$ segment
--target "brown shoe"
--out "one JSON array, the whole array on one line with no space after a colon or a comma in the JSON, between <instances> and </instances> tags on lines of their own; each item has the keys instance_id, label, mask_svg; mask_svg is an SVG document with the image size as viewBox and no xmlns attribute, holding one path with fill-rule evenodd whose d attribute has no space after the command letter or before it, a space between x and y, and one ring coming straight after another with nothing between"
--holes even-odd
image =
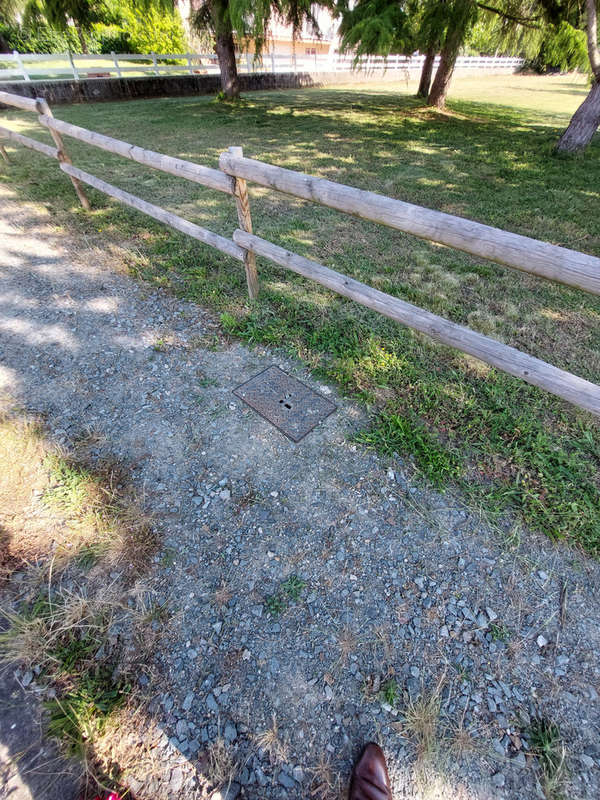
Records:
<instances>
[{"instance_id":1,"label":"brown shoe","mask_svg":"<svg viewBox=\"0 0 600 800\"><path fill-rule=\"evenodd\" d=\"M391 788L384 753L377 744L370 742L365 747L353 770L352 775L349 794L349 800L392 800Z\"/></svg>"}]
</instances>

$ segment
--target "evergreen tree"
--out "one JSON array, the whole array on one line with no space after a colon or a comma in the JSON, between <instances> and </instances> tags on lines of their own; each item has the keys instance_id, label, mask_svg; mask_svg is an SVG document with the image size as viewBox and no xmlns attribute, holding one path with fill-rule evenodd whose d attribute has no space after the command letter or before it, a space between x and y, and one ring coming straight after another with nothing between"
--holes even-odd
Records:
<instances>
[{"instance_id":1,"label":"evergreen tree","mask_svg":"<svg viewBox=\"0 0 600 800\"><path fill-rule=\"evenodd\" d=\"M87 53L88 49L84 34L90 32L93 25L98 22L102 22L106 17L108 10L103 0L42 0L38 3L34 1L32 5L38 8L51 26L64 32L68 29L70 20L74 24L83 53Z\"/></svg>"},{"instance_id":2,"label":"evergreen tree","mask_svg":"<svg viewBox=\"0 0 600 800\"><path fill-rule=\"evenodd\" d=\"M426 54L418 94L428 98L428 103L443 109L457 57L470 31L480 14L493 14L502 18L506 26L537 26L542 14L538 11L531 12L537 0L497 0L494 5L478 0L404 0L360 0L352 10L346 5L341 6L343 39L342 46L346 49L354 49L358 54L369 53L384 55L410 52L417 48ZM433 84L429 90L435 56L440 52L440 61ZM396 25L395 31L390 31L390 25Z\"/></svg>"},{"instance_id":3,"label":"evergreen tree","mask_svg":"<svg viewBox=\"0 0 600 800\"><path fill-rule=\"evenodd\" d=\"M312 10L314 4L306 0L260 0L256 3L249 0L202 0L192 19L194 27L200 31L208 30L213 34L221 75L222 91L229 100L239 97L240 89L235 54L236 43L241 48L245 41L253 40L256 57L260 54L265 46L269 22L273 18L277 18L292 26L295 36L306 22L312 23L314 30L318 34L318 26ZM327 0L320 5L331 5Z\"/></svg>"}]
</instances>

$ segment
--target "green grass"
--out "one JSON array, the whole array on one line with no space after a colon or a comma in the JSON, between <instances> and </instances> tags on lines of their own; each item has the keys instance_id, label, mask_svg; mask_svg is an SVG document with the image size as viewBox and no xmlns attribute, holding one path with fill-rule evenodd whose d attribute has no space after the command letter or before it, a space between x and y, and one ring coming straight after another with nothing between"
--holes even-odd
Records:
<instances>
[{"instance_id":1,"label":"green grass","mask_svg":"<svg viewBox=\"0 0 600 800\"><path fill-rule=\"evenodd\" d=\"M394 707L398 701L400 696L400 687L395 679L388 679L383 685L380 692L381 700L391 706Z\"/></svg>"},{"instance_id":2,"label":"green grass","mask_svg":"<svg viewBox=\"0 0 600 800\"><path fill-rule=\"evenodd\" d=\"M565 748L559 727L556 723L542 717L532 719L530 726L524 732L528 739L533 753L537 758L543 792L547 800L563 800L565 796L563 792L566 778L565 755Z\"/></svg>"},{"instance_id":3,"label":"green grass","mask_svg":"<svg viewBox=\"0 0 600 800\"><path fill-rule=\"evenodd\" d=\"M291 601L296 602L300 599L301 594L307 583L296 575L290 575L281 585L282 590Z\"/></svg>"},{"instance_id":4,"label":"green grass","mask_svg":"<svg viewBox=\"0 0 600 800\"><path fill-rule=\"evenodd\" d=\"M44 703L48 714L47 730L49 735L63 742L69 755L85 758L87 743L102 733L110 716L124 701L130 690L129 686L112 678L112 671L108 666L94 666L80 680L76 686L59 697L54 698Z\"/></svg>"},{"instance_id":5,"label":"green grass","mask_svg":"<svg viewBox=\"0 0 600 800\"><path fill-rule=\"evenodd\" d=\"M32 153L10 149L13 161L0 175L20 196L48 204L56 223L102 248L118 246L135 274L221 312L227 332L251 343L270 344L304 360L319 375L368 405L373 424L358 438L385 453L413 458L416 468L437 487L460 486L473 503L493 514L516 513L532 528L577 545L597 556L600 551L600 443L597 420L555 398L260 260L261 297L249 305L241 265L90 191L95 211L85 215L57 166ZM248 156L319 175L600 256L600 141L598 136L585 158L567 159L551 156L552 146L587 91L582 78L502 76L455 80L447 113L436 112L415 101L405 85L251 93L237 106L215 103L209 98L179 98L55 108L58 117L160 151L216 166L220 151L240 143ZM329 265L375 287L492 336L593 381L600 382L600 300L582 292L546 282L349 216L250 186L254 230L264 238ZM77 165L228 237L238 224L231 198L69 141L69 152ZM30 118L16 112L8 115L19 130L42 137Z\"/></svg>"},{"instance_id":6,"label":"green grass","mask_svg":"<svg viewBox=\"0 0 600 800\"><path fill-rule=\"evenodd\" d=\"M288 607L290 603L295 603L299 601L303 590L307 585L305 581L293 573L285 580L281 582L279 589L276 593L265 597L265 607L270 615L276 617L282 614Z\"/></svg>"}]
</instances>

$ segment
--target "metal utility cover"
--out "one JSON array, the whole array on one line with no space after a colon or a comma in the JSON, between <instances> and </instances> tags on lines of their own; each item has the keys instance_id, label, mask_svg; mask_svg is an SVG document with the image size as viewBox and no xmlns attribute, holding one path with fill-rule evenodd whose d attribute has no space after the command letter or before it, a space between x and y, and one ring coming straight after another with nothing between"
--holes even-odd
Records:
<instances>
[{"instance_id":1,"label":"metal utility cover","mask_svg":"<svg viewBox=\"0 0 600 800\"><path fill-rule=\"evenodd\" d=\"M293 441L298 442L312 430L316 425L327 417L337 408L335 404L277 367L273 365L232 391L234 394L246 403Z\"/></svg>"}]
</instances>

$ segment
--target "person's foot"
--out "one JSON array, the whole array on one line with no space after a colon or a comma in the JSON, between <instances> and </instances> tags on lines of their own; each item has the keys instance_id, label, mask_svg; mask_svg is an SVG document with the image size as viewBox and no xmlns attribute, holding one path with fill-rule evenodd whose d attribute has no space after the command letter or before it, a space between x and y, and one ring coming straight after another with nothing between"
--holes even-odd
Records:
<instances>
[{"instance_id":1,"label":"person's foot","mask_svg":"<svg viewBox=\"0 0 600 800\"><path fill-rule=\"evenodd\" d=\"M392 800L391 787L384 754L377 744L370 742L365 747L352 772L349 795L349 800Z\"/></svg>"}]
</instances>

